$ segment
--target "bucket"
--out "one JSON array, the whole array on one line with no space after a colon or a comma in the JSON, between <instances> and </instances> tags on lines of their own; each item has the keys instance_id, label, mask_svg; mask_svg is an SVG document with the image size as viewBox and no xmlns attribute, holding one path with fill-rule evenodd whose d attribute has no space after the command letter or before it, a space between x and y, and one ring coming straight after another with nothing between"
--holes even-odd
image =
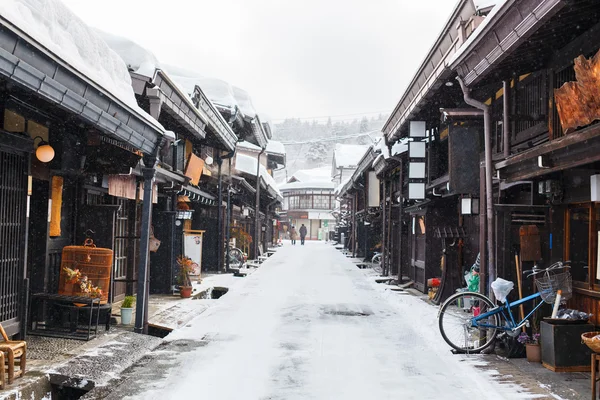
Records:
<instances>
[{"instance_id":1,"label":"bucket","mask_svg":"<svg viewBox=\"0 0 600 400\"><path fill-rule=\"evenodd\" d=\"M121 308L121 323L124 325L130 325L132 322L132 316L133 308Z\"/></svg>"}]
</instances>

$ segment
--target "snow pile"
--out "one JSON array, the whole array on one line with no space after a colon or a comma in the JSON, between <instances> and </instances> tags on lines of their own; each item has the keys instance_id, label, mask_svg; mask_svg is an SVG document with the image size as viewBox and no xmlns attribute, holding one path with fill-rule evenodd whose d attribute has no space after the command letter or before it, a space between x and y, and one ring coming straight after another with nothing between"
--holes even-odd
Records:
<instances>
[{"instance_id":1,"label":"snow pile","mask_svg":"<svg viewBox=\"0 0 600 400\"><path fill-rule=\"evenodd\" d=\"M153 77L156 70L161 68L159 61L153 53L134 42L128 39L98 30L96 30L100 36L125 62L130 70L138 74L151 78Z\"/></svg>"},{"instance_id":2,"label":"snow pile","mask_svg":"<svg viewBox=\"0 0 600 400\"><path fill-rule=\"evenodd\" d=\"M365 154L369 149L371 145L359 145L343 144L337 143L334 151L335 167L338 168L352 168L357 166L359 162Z\"/></svg>"},{"instance_id":3,"label":"snow pile","mask_svg":"<svg viewBox=\"0 0 600 400\"><path fill-rule=\"evenodd\" d=\"M94 30L89 27L63 4L58 0L0 0L0 16L9 21L72 67L100 86L143 116L157 127L162 130L161 125L138 107L131 84L131 80L127 67L121 58L113 51L109 47Z\"/></svg>"}]
</instances>

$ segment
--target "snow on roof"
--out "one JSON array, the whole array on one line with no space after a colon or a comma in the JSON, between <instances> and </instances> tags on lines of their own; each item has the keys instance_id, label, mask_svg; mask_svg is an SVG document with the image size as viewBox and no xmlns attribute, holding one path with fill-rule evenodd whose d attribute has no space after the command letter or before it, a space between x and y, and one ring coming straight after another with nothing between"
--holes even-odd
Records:
<instances>
[{"instance_id":1,"label":"snow on roof","mask_svg":"<svg viewBox=\"0 0 600 400\"><path fill-rule=\"evenodd\" d=\"M336 196L340 194L340 193L347 184L351 181L352 177L353 176L349 176L343 180L334 190L334 193Z\"/></svg>"},{"instance_id":2,"label":"snow on roof","mask_svg":"<svg viewBox=\"0 0 600 400\"><path fill-rule=\"evenodd\" d=\"M473 0L475 7L477 11L479 10L488 8L494 6L498 3L498 0Z\"/></svg>"},{"instance_id":3,"label":"snow on roof","mask_svg":"<svg viewBox=\"0 0 600 400\"><path fill-rule=\"evenodd\" d=\"M357 145L343 144L337 143L334 152L335 168L347 168L356 167L358 163L369 149L371 145Z\"/></svg>"},{"instance_id":4,"label":"snow on roof","mask_svg":"<svg viewBox=\"0 0 600 400\"><path fill-rule=\"evenodd\" d=\"M258 161L257 159L247 155L237 153L235 159L235 168L238 172L245 173L252 176L257 176L257 169ZM274 179L268 172L264 166L260 165L259 172L261 178L265 181L267 185L274 189L276 193L280 196L281 194Z\"/></svg>"},{"instance_id":5,"label":"snow on roof","mask_svg":"<svg viewBox=\"0 0 600 400\"><path fill-rule=\"evenodd\" d=\"M455 53L448 61L447 65L454 69L453 65L467 50L476 38L480 36L485 28L508 0L497 0L494 7L487 15L478 27L472 33L469 37L460 47Z\"/></svg>"},{"instance_id":6,"label":"snow on roof","mask_svg":"<svg viewBox=\"0 0 600 400\"><path fill-rule=\"evenodd\" d=\"M155 71L158 69L162 69L160 63L153 53L131 40L99 30L95 30L100 36L125 62L130 70L136 73L150 78L154 77Z\"/></svg>"},{"instance_id":7,"label":"snow on roof","mask_svg":"<svg viewBox=\"0 0 600 400\"><path fill-rule=\"evenodd\" d=\"M331 174L331 168L328 166L324 167L309 169L305 169L296 171L287 181L297 180L295 181L305 182L324 181L331 182L332 179Z\"/></svg>"},{"instance_id":8,"label":"snow on roof","mask_svg":"<svg viewBox=\"0 0 600 400\"><path fill-rule=\"evenodd\" d=\"M138 106L132 87L129 72L125 63L102 39L93 29L88 26L59 0L1 0L0 5L0 16L9 21L72 67L121 101L162 131L165 129L155 120Z\"/></svg>"},{"instance_id":9,"label":"snow on roof","mask_svg":"<svg viewBox=\"0 0 600 400\"><path fill-rule=\"evenodd\" d=\"M408 140L400 140L395 143L392 147L391 155L394 156L398 154L401 154L408 151Z\"/></svg>"},{"instance_id":10,"label":"snow on roof","mask_svg":"<svg viewBox=\"0 0 600 400\"><path fill-rule=\"evenodd\" d=\"M286 154L286 150L284 144L278 141L270 140L267 143L266 152L268 153L275 154L284 155Z\"/></svg>"},{"instance_id":11,"label":"snow on roof","mask_svg":"<svg viewBox=\"0 0 600 400\"><path fill-rule=\"evenodd\" d=\"M233 90L233 94L237 105L242 113L247 117L251 118L255 118L257 115L256 111L252 103L252 101L248 93L244 90L235 86L232 86Z\"/></svg>"},{"instance_id":12,"label":"snow on roof","mask_svg":"<svg viewBox=\"0 0 600 400\"><path fill-rule=\"evenodd\" d=\"M219 79L204 77L194 72L179 68L167 66L167 69L172 72L171 76L177 82L189 93L193 93L194 86L199 86L213 104L219 107L232 110L238 108L245 117L252 118L257 117L257 113L253 106L252 101L248 93L243 89L233 86L227 82ZM263 122L269 122L268 120Z\"/></svg>"},{"instance_id":13,"label":"snow on roof","mask_svg":"<svg viewBox=\"0 0 600 400\"><path fill-rule=\"evenodd\" d=\"M326 189L333 190L335 186L335 183L330 181L329 182L325 181L307 181L309 182L296 181L296 182L280 184L279 190L283 192L286 191L300 189Z\"/></svg>"},{"instance_id":14,"label":"snow on roof","mask_svg":"<svg viewBox=\"0 0 600 400\"><path fill-rule=\"evenodd\" d=\"M269 154L285 155L286 153L285 146L281 142L277 141L269 140L266 147L265 152ZM236 147L260 152L262 148L247 141L237 142Z\"/></svg>"}]
</instances>

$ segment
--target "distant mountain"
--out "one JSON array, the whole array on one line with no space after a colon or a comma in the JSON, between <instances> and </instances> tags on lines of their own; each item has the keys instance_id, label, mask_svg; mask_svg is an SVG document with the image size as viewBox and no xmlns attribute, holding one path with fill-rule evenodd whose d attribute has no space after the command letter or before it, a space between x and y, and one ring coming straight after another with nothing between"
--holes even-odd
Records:
<instances>
[{"instance_id":1,"label":"distant mountain","mask_svg":"<svg viewBox=\"0 0 600 400\"><path fill-rule=\"evenodd\" d=\"M325 123L312 122L293 118L287 119L275 125L273 139L284 142L287 154L287 164L286 171L279 171L276 176L283 177L287 171L288 178L298 170L323 166L331 166L334 148L336 143L353 144L370 144L381 136L380 131L389 116L381 114L376 117L357 119L350 121L340 121L332 122L331 118ZM311 143L292 144L296 142L309 142ZM362 136L358 136L359 133L366 133ZM349 139L348 136L356 136ZM321 139L331 139L325 141Z\"/></svg>"}]
</instances>

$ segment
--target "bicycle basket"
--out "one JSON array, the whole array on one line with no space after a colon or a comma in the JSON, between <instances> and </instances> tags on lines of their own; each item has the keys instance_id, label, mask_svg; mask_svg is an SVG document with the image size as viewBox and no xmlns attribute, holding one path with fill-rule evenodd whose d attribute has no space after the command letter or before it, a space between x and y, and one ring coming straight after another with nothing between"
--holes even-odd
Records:
<instances>
[{"instance_id":1,"label":"bicycle basket","mask_svg":"<svg viewBox=\"0 0 600 400\"><path fill-rule=\"evenodd\" d=\"M547 273L536 279L536 284L543 300L547 303L554 304L557 292L560 289L562 293L561 298L561 303L564 303L572 297L572 281L570 273L568 271L563 273L551 274Z\"/></svg>"}]
</instances>

